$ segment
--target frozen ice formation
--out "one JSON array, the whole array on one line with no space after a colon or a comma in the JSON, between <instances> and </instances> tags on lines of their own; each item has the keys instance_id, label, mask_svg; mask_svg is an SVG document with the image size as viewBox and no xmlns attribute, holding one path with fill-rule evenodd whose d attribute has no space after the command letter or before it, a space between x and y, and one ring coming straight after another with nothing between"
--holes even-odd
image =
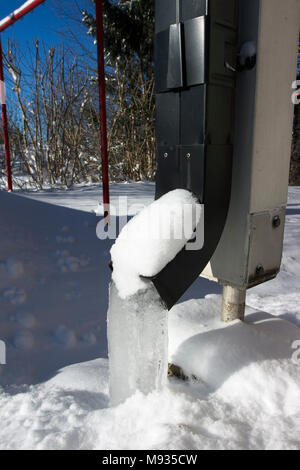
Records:
<instances>
[{"instance_id":1,"label":"frozen ice formation","mask_svg":"<svg viewBox=\"0 0 300 470\"><path fill-rule=\"evenodd\" d=\"M110 395L110 403L113 407L124 401L138 390L146 394L152 391L162 389L165 384L167 377L168 351L168 343L167 312L163 306L158 295L152 283L148 281L148 288L127 299L120 299L118 291L113 281L110 288L110 296L108 316L108 333L110 377L109 381Z\"/></svg>"}]
</instances>

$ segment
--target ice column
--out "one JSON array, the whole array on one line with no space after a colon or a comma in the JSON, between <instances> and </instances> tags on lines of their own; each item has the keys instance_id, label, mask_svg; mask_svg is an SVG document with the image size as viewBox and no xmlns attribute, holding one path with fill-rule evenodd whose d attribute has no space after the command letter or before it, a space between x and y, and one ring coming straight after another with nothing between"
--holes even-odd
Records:
<instances>
[{"instance_id":1,"label":"ice column","mask_svg":"<svg viewBox=\"0 0 300 470\"><path fill-rule=\"evenodd\" d=\"M124 401L138 390L146 394L154 390L162 389L167 379L168 357L168 338L167 311L164 307L157 292L150 281L148 288L126 299L120 299L115 283L111 282L108 315L108 341L110 376L110 403L113 407Z\"/></svg>"}]
</instances>

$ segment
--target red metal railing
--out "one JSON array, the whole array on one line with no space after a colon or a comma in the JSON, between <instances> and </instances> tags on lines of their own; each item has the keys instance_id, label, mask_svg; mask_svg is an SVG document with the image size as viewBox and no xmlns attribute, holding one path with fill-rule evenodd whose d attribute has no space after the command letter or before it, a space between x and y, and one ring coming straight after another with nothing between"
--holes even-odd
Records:
<instances>
[{"instance_id":1,"label":"red metal railing","mask_svg":"<svg viewBox=\"0 0 300 470\"><path fill-rule=\"evenodd\" d=\"M8 191L12 191L12 179L11 172L10 151L9 138L8 127L7 110L6 106L5 91L4 72L3 67L3 56L2 51L1 36L0 39L0 82L1 92L0 90L1 100L2 118L4 139L5 153L6 169L7 177Z\"/></svg>"},{"instance_id":2,"label":"red metal railing","mask_svg":"<svg viewBox=\"0 0 300 470\"><path fill-rule=\"evenodd\" d=\"M0 33L20 19L35 8L44 2L46 0L28 0L28 1L24 3L21 7L17 9L9 15L2 20L0 22Z\"/></svg>"}]
</instances>

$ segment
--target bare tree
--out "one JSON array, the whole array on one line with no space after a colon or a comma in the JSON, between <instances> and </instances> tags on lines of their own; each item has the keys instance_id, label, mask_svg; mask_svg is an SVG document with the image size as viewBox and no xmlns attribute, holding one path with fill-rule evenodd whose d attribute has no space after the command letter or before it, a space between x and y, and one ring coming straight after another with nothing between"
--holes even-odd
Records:
<instances>
[{"instance_id":1,"label":"bare tree","mask_svg":"<svg viewBox=\"0 0 300 470\"><path fill-rule=\"evenodd\" d=\"M76 58L67 57L63 47L46 49L44 45L36 41L34 45L34 53L29 47L28 54L29 59L26 67L21 63L19 49L11 42L8 47L7 60L7 66L10 73L21 119L21 124L15 120L13 124L13 146L17 148L24 168L36 184L40 187L45 183L61 183L69 187L76 182L85 181L94 171L98 171L100 156L88 146L89 138L97 138L93 129L92 133L89 124L94 113L93 99L90 93L91 89L88 70L84 71L78 65Z\"/></svg>"}]
</instances>

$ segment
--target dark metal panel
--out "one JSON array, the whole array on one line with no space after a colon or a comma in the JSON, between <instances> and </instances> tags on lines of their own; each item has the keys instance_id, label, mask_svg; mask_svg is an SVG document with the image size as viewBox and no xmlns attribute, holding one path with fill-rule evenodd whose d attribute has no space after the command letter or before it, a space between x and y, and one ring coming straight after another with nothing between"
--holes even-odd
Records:
<instances>
[{"instance_id":1,"label":"dark metal panel","mask_svg":"<svg viewBox=\"0 0 300 470\"><path fill-rule=\"evenodd\" d=\"M156 33L167 29L170 24L174 24L177 22L176 13L176 2L179 0L155 0L155 15L156 13L155 29Z\"/></svg>"},{"instance_id":2,"label":"dark metal panel","mask_svg":"<svg viewBox=\"0 0 300 470\"><path fill-rule=\"evenodd\" d=\"M167 85L168 61L169 34L169 30L165 30L157 34L155 38L155 85L156 93L164 91L167 89Z\"/></svg>"},{"instance_id":3,"label":"dark metal panel","mask_svg":"<svg viewBox=\"0 0 300 470\"><path fill-rule=\"evenodd\" d=\"M210 84L214 84L225 87L225 86L234 87L235 85L236 74L230 67L235 68L236 64L237 50L237 1L233 0L209 0L210 35L209 68L209 75L208 80ZM226 66L226 61L229 66Z\"/></svg>"},{"instance_id":4,"label":"dark metal panel","mask_svg":"<svg viewBox=\"0 0 300 470\"><path fill-rule=\"evenodd\" d=\"M171 24L169 28L158 33L155 38L155 61L156 65L155 72L155 85L156 93L164 92L175 89L182 88L184 84L183 69L182 33L182 24Z\"/></svg>"},{"instance_id":5,"label":"dark metal panel","mask_svg":"<svg viewBox=\"0 0 300 470\"><path fill-rule=\"evenodd\" d=\"M205 116L206 94L206 86L203 85L184 90L180 93L181 101L180 123L181 131L181 145L192 145L203 144L205 139Z\"/></svg>"},{"instance_id":6,"label":"dark metal panel","mask_svg":"<svg viewBox=\"0 0 300 470\"><path fill-rule=\"evenodd\" d=\"M207 0L181 0L181 21L187 21L187 20L207 14Z\"/></svg>"},{"instance_id":7,"label":"dark metal panel","mask_svg":"<svg viewBox=\"0 0 300 470\"><path fill-rule=\"evenodd\" d=\"M160 197L164 194L175 189L188 189L196 195L202 204L204 201L205 170L205 155L206 147L203 145L197 145L195 146L160 146L157 150L157 163L156 186L156 198Z\"/></svg>"},{"instance_id":8,"label":"dark metal panel","mask_svg":"<svg viewBox=\"0 0 300 470\"><path fill-rule=\"evenodd\" d=\"M189 146L182 146L180 150L180 159L181 181L181 187L189 190L195 194L201 203L204 203L204 188L205 166L205 145L191 145Z\"/></svg>"},{"instance_id":9,"label":"dark metal panel","mask_svg":"<svg viewBox=\"0 0 300 470\"><path fill-rule=\"evenodd\" d=\"M179 93L173 92L168 93L162 93L156 95L156 141L158 146L179 145L180 141L180 97Z\"/></svg>"},{"instance_id":10,"label":"dark metal panel","mask_svg":"<svg viewBox=\"0 0 300 470\"><path fill-rule=\"evenodd\" d=\"M209 141L216 145L225 145L233 143L234 115L234 100L235 92L233 88L229 87L224 87L212 85L207 85L207 101L209 105L207 109L207 137Z\"/></svg>"},{"instance_id":11,"label":"dark metal panel","mask_svg":"<svg viewBox=\"0 0 300 470\"><path fill-rule=\"evenodd\" d=\"M208 9L208 13L213 20L214 21L219 24L235 29L237 28L238 2L241 0L207 0ZM181 0L184 2L186 0Z\"/></svg>"},{"instance_id":12,"label":"dark metal panel","mask_svg":"<svg viewBox=\"0 0 300 470\"><path fill-rule=\"evenodd\" d=\"M182 40L182 24L174 24L170 26L169 33L168 58L168 70L167 74L166 87L170 90L183 87L183 73Z\"/></svg>"},{"instance_id":13,"label":"dark metal panel","mask_svg":"<svg viewBox=\"0 0 300 470\"><path fill-rule=\"evenodd\" d=\"M207 61L206 58L209 54L206 54L207 46L206 28L207 22L207 17L201 16L184 22L184 32L185 54L186 80L187 87L188 86L203 84L206 80L206 65Z\"/></svg>"},{"instance_id":14,"label":"dark metal panel","mask_svg":"<svg viewBox=\"0 0 300 470\"><path fill-rule=\"evenodd\" d=\"M204 246L201 250L195 251L189 251L183 250L152 280L167 308L171 308L198 277L200 272L204 269L208 261L212 256L220 239L224 226L226 220L230 197L232 162L232 147L214 146L207 146L207 153L205 175L205 197Z\"/></svg>"},{"instance_id":15,"label":"dark metal panel","mask_svg":"<svg viewBox=\"0 0 300 470\"><path fill-rule=\"evenodd\" d=\"M156 54L158 71L157 89L157 119L156 123L157 143L157 164L156 197L160 197L167 192L177 188L186 188L196 194L205 207L205 237L203 249L196 251L182 251L153 280L155 286L168 309L173 306L205 267L215 251L225 225L230 198L232 161L232 145L233 121L232 117L234 96L235 74L226 67L226 61L234 60L235 52L236 33L234 16L236 0L206 0L208 1L174 0L174 6L180 7L177 11L177 20L184 22L183 42L178 41L178 28L174 29L176 36L173 49L174 55L180 51L179 43L182 47L182 57L169 59L170 43L170 26L174 24L174 11L161 10L163 4L168 4L162 0L157 13L164 15L164 22L158 19L159 25L163 24L165 31L161 37L157 36L157 45L162 44ZM175 79L167 84L168 70L175 66L176 72ZM182 63L183 81L178 80L178 63ZM207 4L210 5L210 16L203 18L207 11ZM177 92L168 90L169 86L176 86Z\"/></svg>"},{"instance_id":16,"label":"dark metal panel","mask_svg":"<svg viewBox=\"0 0 300 470\"><path fill-rule=\"evenodd\" d=\"M180 154L179 147L173 146L159 146L157 149L157 161L156 184L156 198L160 197L164 194L174 189L182 187L181 182L180 159Z\"/></svg>"}]
</instances>

